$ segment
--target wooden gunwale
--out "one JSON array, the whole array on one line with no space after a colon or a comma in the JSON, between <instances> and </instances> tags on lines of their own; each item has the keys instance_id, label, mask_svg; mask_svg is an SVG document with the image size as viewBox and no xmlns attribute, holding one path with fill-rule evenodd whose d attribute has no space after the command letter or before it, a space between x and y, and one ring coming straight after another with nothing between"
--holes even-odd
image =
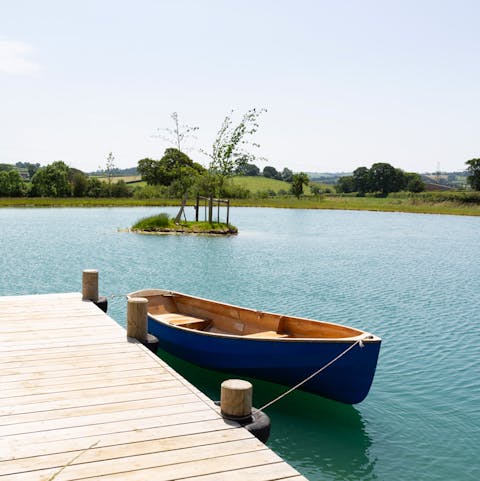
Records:
<instances>
[{"instance_id":1,"label":"wooden gunwale","mask_svg":"<svg viewBox=\"0 0 480 481\"><path fill-rule=\"evenodd\" d=\"M257 342L273 341L286 342L339 343L352 344L360 339L364 342L380 342L379 337L362 330L334 323L261 311L187 295L173 291L157 289L148 289L131 293L129 297L146 297L149 301L149 316L156 321L173 329L194 332L199 335L226 338L246 339ZM248 316L256 316L259 320L258 325L262 324L261 319L267 319L264 329L255 330L246 334L241 333L236 334L218 329L213 331L196 329L192 329L189 325L197 323L215 322L219 318L225 322L248 324ZM190 302L193 310L197 309L198 315L180 312L177 314L190 318L183 326L180 322L170 322L169 317L176 312L155 313L156 309L159 305L159 297L164 297L168 299L181 299L180 305L184 306ZM307 325L311 327L310 331L323 328L351 333L355 335L341 337L297 336L282 331L282 325ZM269 320L281 328L273 329L268 326ZM211 306L216 312L209 312L206 306ZM202 305L201 309L197 305Z\"/></svg>"}]
</instances>

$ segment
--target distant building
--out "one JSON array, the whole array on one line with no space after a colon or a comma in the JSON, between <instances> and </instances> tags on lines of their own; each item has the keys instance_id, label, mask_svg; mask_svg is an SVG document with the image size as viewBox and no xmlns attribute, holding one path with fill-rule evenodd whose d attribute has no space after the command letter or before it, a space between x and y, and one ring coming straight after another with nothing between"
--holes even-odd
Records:
<instances>
[{"instance_id":1,"label":"distant building","mask_svg":"<svg viewBox=\"0 0 480 481\"><path fill-rule=\"evenodd\" d=\"M26 180L30 180L30 177L29 172L27 168L15 167L15 168L18 172L22 178L22 179Z\"/></svg>"}]
</instances>

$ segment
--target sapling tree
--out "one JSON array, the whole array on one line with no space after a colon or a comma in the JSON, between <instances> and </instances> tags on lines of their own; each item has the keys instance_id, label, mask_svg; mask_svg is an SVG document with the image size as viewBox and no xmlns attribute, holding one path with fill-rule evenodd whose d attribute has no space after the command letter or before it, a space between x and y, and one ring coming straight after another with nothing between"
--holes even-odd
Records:
<instances>
[{"instance_id":1,"label":"sapling tree","mask_svg":"<svg viewBox=\"0 0 480 481\"><path fill-rule=\"evenodd\" d=\"M181 125L179 122L178 112L173 112L170 117L173 121L173 128L169 128L157 129L157 133L153 135L153 137L161 139L174 146L180 151L188 150L185 146L187 140L196 138L193 133L200 128L196 126L190 126L186 124Z\"/></svg>"},{"instance_id":2,"label":"sapling tree","mask_svg":"<svg viewBox=\"0 0 480 481\"><path fill-rule=\"evenodd\" d=\"M112 152L111 151L108 155L106 162L105 172L107 177L109 193L111 193L111 186L113 174L115 169L116 169L115 162L115 157L114 157Z\"/></svg>"},{"instance_id":3,"label":"sapling tree","mask_svg":"<svg viewBox=\"0 0 480 481\"><path fill-rule=\"evenodd\" d=\"M254 163L256 156L246 149L250 147L258 148L260 145L254 142L250 142L248 138L254 135L259 128L258 119L262 113L267 111L263 108L259 109L253 108L245 113L238 125L234 125L232 117L233 111L228 115L224 119L213 144L211 152L201 151L211 159L210 164L210 171L224 179L233 176L236 171L244 166L248 163Z\"/></svg>"}]
</instances>

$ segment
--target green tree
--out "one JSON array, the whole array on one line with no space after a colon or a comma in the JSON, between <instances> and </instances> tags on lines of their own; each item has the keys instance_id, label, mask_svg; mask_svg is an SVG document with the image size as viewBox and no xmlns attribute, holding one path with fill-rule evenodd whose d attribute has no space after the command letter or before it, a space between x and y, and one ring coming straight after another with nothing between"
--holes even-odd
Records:
<instances>
[{"instance_id":1,"label":"green tree","mask_svg":"<svg viewBox=\"0 0 480 481\"><path fill-rule=\"evenodd\" d=\"M4 172L9 171L13 169L13 165L10 164L0 163L0 172Z\"/></svg>"},{"instance_id":2,"label":"green tree","mask_svg":"<svg viewBox=\"0 0 480 481\"><path fill-rule=\"evenodd\" d=\"M258 176L260 173L260 169L254 164L247 163L243 163L237 167L235 171L236 176L237 175L252 176Z\"/></svg>"},{"instance_id":3,"label":"green tree","mask_svg":"<svg viewBox=\"0 0 480 481\"><path fill-rule=\"evenodd\" d=\"M466 161L467 166L467 171L470 175L467 177L467 181L473 190L480 191L480 158L474 158Z\"/></svg>"},{"instance_id":4,"label":"green tree","mask_svg":"<svg viewBox=\"0 0 480 481\"><path fill-rule=\"evenodd\" d=\"M399 190L398 186L399 182L397 169L387 163L374 163L370 169L370 184L372 192L380 192L385 196L392 192L398 191Z\"/></svg>"},{"instance_id":5,"label":"green tree","mask_svg":"<svg viewBox=\"0 0 480 481\"><path fill-rule=\"evenodd\" d=\"M74 197L82 197L86 195L88 186L88 177L82 172L78 171L73 173L71 183L72 181L72 192Z\"/></svg>"},{"instance_id":6,"label":"green tree","mask_svg":"<svg viewBox=\"0 0 480 481\"><path fill-rule=\"evenodd\" d=\"M270 178L280 180L282 179L282 174L276 170L276 168L272 166L265 166L263 170L263 176L267 178Z\"/></svg>"},{"instance_id":7,"label":"green tree","mask_svg":"<svg viewBox=\"0 0 480 481\"><path fill-rule=\"evenodd\" d=\"M292 194L296 196L298 199L303 193L303 187L304 185L308 185L309 181L309 177L306 173L300 172L301 173L294 174L292 180L291 190Z\"/></svg>"},{"instance_id":8,"label":"green tree","mask_svg":"<svg viewBox=\"0 0 480 481\"><path fill-rule=\"evenodd\" d=\"M103 189L102 186L104 183L100 181L97 177L88 177L86 192L86 196L89 197L97 198L102 196Z\"/></svg>"},{"instance_id":9,"label":"green tree","mask_svg":"<svg viewBox=\"0 0 480 481\"><path fill-rule=\"evenodd\" d=\"M183 196L193 184L198 176L205 172L205 168L199 164L192 161L187 155L175 148L167 148L163 157L159 160L155 160L147 158L139 161L137 169L146 182L151 185L159 185L170 186L176 184L172 188L175 196Z\"/></svg>"},{"instance_id":10,"label":"green tree","mask_svg":"<svg viewBox=\"0 0 480 481\"><path fill-rule=\"evenodd\" d=\"M355 182L353 176L345 176L339 178L335 186L336 191L339 193L351 193L356 191Z\"/></svg>"},{"instance_id":11,"label":"green tree","mask_svg":"<svg viewBox=\"0 0 480 481\"><path fill-rule=\"evenodd\" d=\"M115 183L109 188L111 197L119 198L124 197L122 198L130 197L132 196L132 192L129 187L124 180L119 180L119 181Z\"/></svg>"},{"instance_id":12,"label":"green tree","mask_svg":"<svg viewBox=\"0 0 480 481\"><path fill-rule=\"evenodd\" d=\"M160 173L156 171L158 170L159 161L149 158L145 158L138 161L137 171L141 176L143 181L147 182L147 184L152 185L156 185L160 184L159 177L160 179Z\"/></svg>"},{"instance_id":13,"label":"green tree","mask_svg":"<svg viewBox=\"0 0 480 481\"><path fill-rule=\"evenodd\" d=\"M405 173L404 176L405 176L406 190L410 192L415 193L423 192L425 189L425 185L423 181L421 179L420 175L416 173Z\"/></svg>"},{"instance_id":14,"label":"green tree","mask_svg":"<svg viewBox=\"0 0 480 481\"><path fill-rule=\"evenodd\" d=\"M45 197L63 197L70 196L72 191L69 179L69 167L62 161L56 161L51 164L39 169L32 178L32 187L30 195L32 196Z\"/></svg>"},{"instance_id":15,"label":"green tree","mask_svg":"<svg viewBox=\"0 0 480 481\"><path fill-rule=\"evenodd\" d=\"M214 173L210 171L206 171L198 177L193 188L195 195L198 194L202 196L208 197L216 195L220 196L220 190L221 188L219 180L220 180L219 176Z\"/></svg>"},{"instance_id":16,"label":"green tree","mask_svg":"<svg viewBox=\"0 0 480 481\"><path fill-rule=\"evenodd\" d=\"M19 197L25 195L27 188L26 184L21 177L17 170L10 170L8 171L0 171L0 196Z\"/></svg>"},{"instance_id":17,"label":"green tree","mask_svg":"<svg viewBox=\"0 0 480 481\"><path fill-rule=\"evenodd\" d=\"M368 192L370 192L371 183L370 180L370 172L368 168L364 167L359 167L353 171L354 191L358 192L359 195L363 195Z\"/></svg>"},{"instance_id":18,"label":"green tree","mask_svg":"<svg viewBox=\"0 0 480 481\"><path fill-rule=\"evenodd\" d=\"M222 178L227 178L232 176L239 167L249 162L254 162L255 156L246 150L248 145L258 148L260 144L248 142L247 137L252 136L256 133L259 127L258 120L259 116L267 110L263 109L253 109L246 111L238 125L234 126L232 118L233 111L228 115L224 119L213 144L211 153L201 151L211 159L210 166L210 170Z\"/></svg>"}]
</instances>

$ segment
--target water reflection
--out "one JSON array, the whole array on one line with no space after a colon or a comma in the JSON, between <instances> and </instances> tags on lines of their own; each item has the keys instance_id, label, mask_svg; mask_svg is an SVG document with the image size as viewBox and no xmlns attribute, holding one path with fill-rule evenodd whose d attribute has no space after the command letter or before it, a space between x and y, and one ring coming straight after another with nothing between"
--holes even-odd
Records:
<instances>
[{"instance_id":1,"label":"water reflection","mask_svg":"<svg viewBox=\"0 0 480 481\"><path fill-rule=\"evenodd\" d=\"M287 458L289 462L310 480L375 480L375 460L370 453L371 441L360 413L354 406L346 405L304 392L295 391L267 409L267 413L272 421L272 430L268 445L281 456ZM220 383L231 376L227 374L198 367L173 356L159 351L160 357L203 392L212 399L220 399ZM254 406L259 407L286 391L286 387L255 379L244 378L251 381L254 386Z\"/></svg>"}]
</instances>

